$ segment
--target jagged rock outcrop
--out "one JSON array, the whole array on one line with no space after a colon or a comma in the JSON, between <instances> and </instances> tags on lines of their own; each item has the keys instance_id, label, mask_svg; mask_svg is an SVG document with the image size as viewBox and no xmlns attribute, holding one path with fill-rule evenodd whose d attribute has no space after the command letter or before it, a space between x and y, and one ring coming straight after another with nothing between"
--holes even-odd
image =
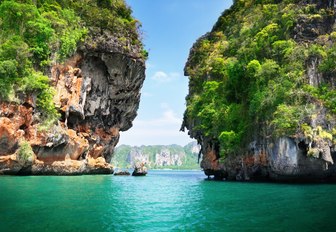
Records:
<instances>
[{"instance_id":1,"label":"jagged rock outcrop","mask_svg":"<svg viewBox=\"0 0 336 232\"><path fill-rule=\"evenodd\" d=\"M39 175L68 175L91 174L108 174L113 173L113 168L110 163L114 148L119 140L119 132L127 130L132 126L132 122L136 116L140 98L140 92L145 76L145 58L140 54L143 49L141 43L133 44L128 42L127 46L117 37L112 32L91 27L85 41L79 43L76 52L62 63L54 62L47 72L52 86L55 88L54 103L61 116L59 120L47 129L43 128L36 105L36 95L32 94L19 99L19 102L0 102L0 174ZM20 162L18 152L20 141L27 141L34 152L34 160L29 164Z\"/></svg>"},{"instance_id":2,"label":"jagged rock outcrop","mask_svg":"<svg viewBox=\"0 0 336 232\"><path fill-rule=\"evenodd\" d=\"M109 162L113 153L113 150L119 139L119 131L123 131L127 130L132 126L132 122L136 115L140 99L140 91L144 78L144 63L121 53L99 52L90 52L78 54L65 65L54 67L52 71L53 80L56 85L56 90L55 101L62 111L65 126L78 132L83 138L87 140L88 145L87 154L92 157L96 158L102 155ZM38 153L46 155L50 149L44 149ZM71 157L77 159L84 153L78 151L76 157Z\"/></svg>"},{"instance_id":3,"label":"jagged rock outcrop","mask_svg":"<svg viewBox=\"0 0 336 232\"><path fill-rule=\"evenodd\" d=\"M336 161L335 133L336 119L334 109L330 102L335 88L335 64L331 62L326 67L325 62L330 59L330 50L334 51L335 41L331 35L335 35L336 21L335 12L336 8L335 1L315 1L292 1L288 2L278 1L235 1L233 6L223 14L211 32L200 38L194 45L185 68L186 75L190 76L189 91L187 98L188 107L186 111L182 128L187 128L191 137L196 138L201 145L203 155L201 165L206 175L213 176L217 179L244 180L272 180L291 181L336 180ZM281 78L282 72L274 72L268 77L263 65L271 60L278 70L283 70L289 76L296 67L290 65L298 61L300 73L296 73L291 79ZM284 45L279 52L289 52L282 57L275 53L276 45L288 43L292 43L294 49L290 52ZM221 97L226 109L221 111L219 103L213 112L206 108ZM216 111L223 112L217 125L209 125L202 117L209 121L217 119L211 117ZM288 88L286 92L291 92L289 98L285 98L286 93L281 91L282 97L275 96L280 88ZM292 51L300 46L302 56L293 55ZM233 111L230 116L224 115L234 107L242 112L238 114ZM278 13L266 16L274 6ZM293 15L286 27L286 16ZM213 82L218 83L222 89L217 90ZM251 21L251 18L261 19L265 22ZM213 100L202 100L202 94ZM220 124L224 120L229 121L231 125ZM259 9L260 15L252 14ZM295 87L286 87L292 82ZM256 107L263 109L258 114ZM314 48L322 48L317 53ZM277 86L278 77L282 79ZM236 19L236 25L232 28L233 23ZM296 56L296 61L291 59ZM221 65L221 59L225 60ZM212 81L211 85L205 85ZM241 90L238 86L244 86ZM244 122L239 124L239 120Z\"/></svg>"},{"instance_id":4,"label":"jagged rock outcrop","mask_svg":"<svg viewBox=\"0 0 336 232\"><path fill-rule=\"evenodd\" d=\"M132 173L132 176L143 176L147 175L147 169L144 163L137 163L136 165L135 163L134 170Z\"/></svg>"}]
</instances>

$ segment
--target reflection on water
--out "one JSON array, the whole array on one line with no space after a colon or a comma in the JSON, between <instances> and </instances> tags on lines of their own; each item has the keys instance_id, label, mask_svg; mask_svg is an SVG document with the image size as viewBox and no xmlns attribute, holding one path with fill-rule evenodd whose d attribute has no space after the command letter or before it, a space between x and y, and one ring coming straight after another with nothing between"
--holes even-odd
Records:
<instances>
[{"instance_id":1,"label":"reflection on water","mask_svg":"<svg viewBox=\"0 0 336 232\"><path fill-rule=\"evenodd\" d=\"M145 177L119 176L85 176L63 177L0 177L0 189L1 193L0 202L0 231L322 231L331 231L336 229L336 222L333 218L336 212L336 201L333 196L336 191L336 185L295 185L260 183L246 183L206 181L203 173L196 171L152 171Z\"/></svg>"}]
</instances>

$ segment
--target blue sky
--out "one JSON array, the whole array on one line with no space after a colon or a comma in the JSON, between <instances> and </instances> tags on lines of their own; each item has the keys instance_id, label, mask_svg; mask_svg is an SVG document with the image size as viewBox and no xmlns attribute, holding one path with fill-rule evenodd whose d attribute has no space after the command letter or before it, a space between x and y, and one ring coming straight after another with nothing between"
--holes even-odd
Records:
<instances>
[{"instance_id":1,"label":"blue sky","mask_svg":"<svg viewBox=\"0 0 336 232\"><path fill-rule=\"evenodd\" d=\"M137 117L133 123L133 127L126 132L122 132L119 144L136 145L165 145L174 144L185 145L189 142L192 141L187 134L179 131L185 107L185 98L188 92L188 78L183 75L184 64L187 60L192 44L201 36L212 29L212 27L223 11L232 5L232 0L126 0L127 4L132 8L134 17L139 20L142 24L143 41L149 54L149 58L146 63L146 79L143 85L140 105Z\"/></svg>"}]
</instances>

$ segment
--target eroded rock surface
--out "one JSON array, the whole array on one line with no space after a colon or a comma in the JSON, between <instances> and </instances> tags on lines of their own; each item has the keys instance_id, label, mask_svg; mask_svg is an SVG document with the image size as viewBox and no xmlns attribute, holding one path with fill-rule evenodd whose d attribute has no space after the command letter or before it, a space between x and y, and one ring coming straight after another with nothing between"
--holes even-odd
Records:
<instances>
[{"instance_id":1,"label":"eroded rock surface","mask_svg":"<svg viewBox=\"0 0 336 232\"><path fill-rule=\"evenodd\" d=\"M147 175L147 169L144 163L137 163L136 165L135 163L133 174L132 172L132 176L143 176Z\"/></svg>"},{"instance_id":2,"label":"eroded rock surface","mask_svg":"<svg viewBox=\"0 0 336 232\"><path fill-rule=\"evenodd\" d=\"M119 140L119 131L128 130L137 114L140 98L140 92L145 76L145 67L143 59L131 57L127 54L98 50L79 50L76 54L63 64L54 65L51 70L50 79L56 90L54 101L61 114L61 119L54 125L47 130L40 130L41 127L35 107L35 96L31 96L27 99L23 99L20 103L1 103L0 120L0 168L2 174L26 174L67 175L90 174L113 173L113 167L109 164L115 147ZM16 154L21 140L25 140L29 142L36 156L36 161L29 165L21 165L17 160Z\"/></svg>"}]
</instances>

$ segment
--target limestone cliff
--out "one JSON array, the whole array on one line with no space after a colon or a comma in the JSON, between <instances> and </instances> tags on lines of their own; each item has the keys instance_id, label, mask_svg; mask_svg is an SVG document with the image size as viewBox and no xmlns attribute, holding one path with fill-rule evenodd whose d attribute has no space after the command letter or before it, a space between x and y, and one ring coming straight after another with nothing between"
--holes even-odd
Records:
<instances>
[{"instance_id":1,"label":"limestone cliff","mask_svg":"<svg viewBox=\"0 0 336 232\"><path fill-rule=\"evenodd\" d=\"M218 179L245 180L335 180L336 174L335 130L336 122L334 99L336 70L335 57L336 3L332 1L240 1L236 0L230 9L224 12L210 33L200 38L191 49L185 72L189 79L189 94L187 98L187 109L185 113L182 129L188 129L191 137L196 138L202 146L203 157L201 165L207 175L213 175Z\"/></svg>"},{"instance_id":2,"label":"limestone cliff","mask_svg":"<svg viewBox=\"0 0 336 232\"><path fill-rule=\"evenodd\" d=\"M119 131L128 130L137 114L140 98L140 92L145 76L145 59L141 52L143 47L140 42L132 43L133 37L138 37L137 32L130 33L129 28L122 29L113 27L92 25L83 19L81 24L89 26L86 36L78 42L73 53L61 62L56 59L43 71L49 78L49 83L53 90L53 103L60 117L50 125L45 126L41 110L37 105L38 95L34 93L18 93L16 102L5 100L1 101L0 116L0 174L40 174L63 175L88 174L113 173L113 168L110 163L114 149L119 139ZM128 10L123 1L116 1L101 10L109 10L112 15L115 8ZM98 6L92 1L93 13Z\"/></svg>"}]
</instances>

